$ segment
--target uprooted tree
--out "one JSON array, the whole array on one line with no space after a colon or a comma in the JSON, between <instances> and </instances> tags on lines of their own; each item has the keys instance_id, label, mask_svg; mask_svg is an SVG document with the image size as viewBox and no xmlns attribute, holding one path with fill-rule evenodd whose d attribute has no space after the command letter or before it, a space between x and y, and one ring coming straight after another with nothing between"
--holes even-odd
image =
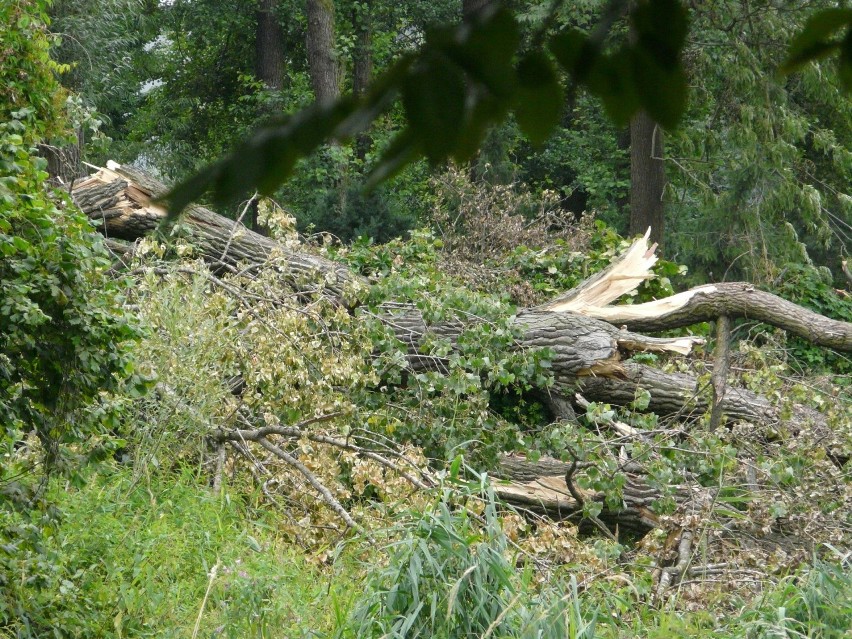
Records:
<instances>
[{"instance_id":1,"label":"uprooted tree","mask_svg":"<svg viewBox=\"0 0 852 639\"><path fill-rule=\"evenodd\" d=\"M749 390L728 386L730 320L738 318L757 320L837 351L852 351L852 324L831 320L745 283L707 284L656 302L624 306L611 304L645 280L657 258L646 237L638 240L613 265L551 302L517 312L513 320L517 349L547 349L553 377L547 387L532 389L557 420L576 421L575 411L587 408L590 402L635 406L639 394L647 398L642 409L683 422L708 413L710 425L740 421L770 429L781 428L794 434L807 432L837 466L846 463L846 452L833 438L832 426L821 412L796 404L783 406ZM493 473L506 479L497 485L497 494L514 505L558 519L585 513L586 519L608 536L627 530L640 534L656 527L672 529L682 557L689 553L692 536L681 527L667 523L651 507L660 494L644 480L642 467L622 452L618 469L627 478L618 504L612 505L600 491L581 489L576 480L590 465L574 455L569 444L562 461L548 458L531 461L521 456L505 455ZM305 250L295 250L195 204L187 209L180 221L186 239L207 262L219 287L239 287L221 273L246 272L274 258L284 263L289 286L298 293L314 294L320 281L323 294L356 316L363 312L351 290L371 284L341 264ZM136 240L157 230L168 216L155 201L167 188L145 173L111 164L72 186L73 200L101 230L117 258L116 269L130 263ZM325 501L350 527L358 525L339 501L281 441L303 437L364 456L403 476L418 489L425 489L434 481L427 471L407 466L403 455L376 449L354 437L305 430L306 426L326 418L290 425L262 425L237 414L233 424L211 425L210 439L218 457L217 483L229 444L242 453L251 441L299 471ZM446 368L449 353L434 355L422 347L437 338L452 345L477 318L433 322L413 305L401 302L381 305L377 315L407 349L406 366L409 373ZM651 337L642 333L686 327L706 320L717 322L716 359L709 379L665 371L630 359L637 352L660 352L686 356L701 339L694 337ZM678 485L671 492L682 512L699 512L714 499L714 490L696 485ZM616 441L642 440L646 433L605 415L597 426L612 433ZM660 578L661 583L683 578L685 568L677 560ZM588 509L593 502L603 508Z\"/></svg>"}]
</instances>

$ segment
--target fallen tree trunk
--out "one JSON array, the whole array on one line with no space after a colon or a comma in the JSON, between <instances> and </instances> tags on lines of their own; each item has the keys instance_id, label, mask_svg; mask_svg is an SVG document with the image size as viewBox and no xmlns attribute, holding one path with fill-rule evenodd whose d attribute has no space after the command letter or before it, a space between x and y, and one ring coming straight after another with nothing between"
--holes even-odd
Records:
<instances>
[{"instance_id":1,"label":"fallen tree trunk","mask_svg":"<svg viewBox=\"0 0 852 639\"><path fill-rule=\"evenodd\" d=\"M758 289L752 283L734 282L700 286L670 297L643 304L586 308L582 312L586 315L635 331L659 331L685 327L701 322L714 321L721 316L750 319L766 323L808 340L817 345L844 351L852 351L852 323L830 319L772 294ZM542 306L548 310L569 310L557 301Z\"/></svg>"},{"instance_id":2,"label":"fallen tree trunk","mask_svg":"<svg viewBox=\"0 0 852 639\"><path fill-rule=\"evenodd\" d=\"M656 257L641 239L615 264L549 304L518 312L514 320L520 349L548 348L552 355L553 387L537 389L557 412L573 418L573 407L583 411L591 401L628 406L645 390L650 396L648 411L677 417L682 422L696 421L711 409L710 384L690 375L666 372L630 361L631 354L640 350L688 354L699 338L651 338L640 331L658 331L725 316L758 319L835 349L852 351L852 324L830 320L743 283L700 287L665 300L634 306L610 306L613 301L646 279ZM573 475L584 470L581 464L569 464L545 458L533 464L522 457L503 457L494 486L498 495L513 506L557 519L566 518L582 519L592 501L602 506L600 514L586 519L610 536L622 531L640 535L655 527L672 528L671 522L658 516L651 507L661 494L647 483L641 467L630 459L618 460L626 481L618 508L609 507L603 493L580 489ZM178 222L188 233L187 239L214 270L235 271L275 261L284 268L290 286L301 292L322 292L337 299L357 313L369 313L369 309L357 309L345 298L351 289L369 284L342 265L307 252L295 251L200 206L191 206ZM76 183L72 192L75 201L108 239L109 248L129 261L133 248L120 242L136 240L158 229L167 215L152 199L166 192L166 187L142 172L112 166ZM308 432L308 421L288 428L243 422L230 431L221 425L210 436L218 457L216 477L221 477L226 444L238 452L251 441L295 469L348 526L357 526L340 503L286 445L301 438L354 453L406 478L418 490L432 484L389 456L371 449L368 443L330 433ZM405 346L411 370L440 369L449 362L428 352L423 345L438 336L453 345L471 323L459 320L429 325L418 310L403 302L383 306L377 315ZM719 409L726 418L774 427L785 422L793 434L805 428L830 442L830 430L822 413L800 406L780 407L759 395L727 384ZM714 490L696 485L679 485L673 492L680 514L704 513L714 501ZM649 437L634 427L614 422L608 425L623 439ZM218 285L239 288L236 279Z\"/></svg>"},{"instance_id":3,"label":"fallen tree trunk","mask_svg":"<svg viewBox=\"0 0 852 639\"><path fill-rule=\"evenodd\" d=\"M667 351L686 355L699 338L662 339L645 336L635 330L657 331L724 316L754 318L807 337L816 343L852 352L852 324L831 320L745 284L703 286L657 302L631 306L610 306L611 302L646 278L656 258L644 242L638 241L617 263L549 304L519 312L515 321L520 329L519 348L548 348L553 352L554 393L570 399L578 387L591 400L624 405L634 401L640 388L651 393L649 410L663 414L702 414L709 409L708 397L693 376L668 373L626 361L634 351ZM345 266L306 252L293 251L203 207L191 206L179 221L190 233L188 239L214 268L234 269L278 258L287 265L291 284L300 291L322 289L344 301L349 287L367 284L365 280L351 273ZM74 200L107 237L133 240L152 232L166 219L166 212L152 200L166 192L166 186L140 171L112 165L77 183L72 192ZM442 367L441 359L420 352L425 336L438 336L453 341L466 327L461 321L429 326L415 309L403 304L386 307L381 318L409 348L409 363L413 369ZM763 397L740 389L728 388L721 409L730 418L774 425L781 421L782 411ZM795 406L789 421L826 428L824 417L818 412Z\"/></svg>"},{"instance_id":4,"label":"fallen tree trunk","mask_svg":"<svg viewBox=\"0 0 852 639\"><path fill-rule=\"evenodd\" d=\"M235 269L237 265L260 264L273 259L281 259L287 265L290 278L296 288L315 288L320 281L329 292L343 299L351 293L347 288L361 280L340 264L306 252L296 252L269 238L254 232L239 222L229 219L201 206L192 205L182 214L180 224L191 232L191 243L214 269ZM168 191L164 184L143 172L110 163L110 168L102 169L75 184L72 190L72 199L107 238L133 241L155 232L167 220L167 211L153 201Z\"/></svg>"},{"instance_id":5,"label":"fallen tree trunk","mask_svg":"<svg viewBox=\"0 0 852 639\"><path fill-rule=\"evenodd\" d=\"M622 374L617 377L584 377L577 386L585 397L593 401L628 406L635 401L640 389L650 392L650 400L647 410L661 415L700 416L711 410L710 381L702 384L693 376L680 373L667 373L649 366L626 361L621 366ZM808 426L816 435L825 436L829 434L824 415L814 410L797 404L787 407L791 414L785 418L783 408L774 404L759 394L740 388L729 386L721 403L722 411L729 419L774 426L785 424L792 425L795 434Z\"/></svg>"}]
</instances>

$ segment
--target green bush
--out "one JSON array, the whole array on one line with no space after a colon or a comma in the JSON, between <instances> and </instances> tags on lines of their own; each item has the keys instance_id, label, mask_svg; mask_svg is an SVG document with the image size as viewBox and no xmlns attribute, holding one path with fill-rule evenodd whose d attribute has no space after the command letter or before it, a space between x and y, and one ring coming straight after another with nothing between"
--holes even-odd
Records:
<instances>
[{"instance_id":1,"label":"green bush","mask_svg":"<svg viewBox=\"0 0 852 639\"><path fill-rule=\"evenodd\" d=\"M44 543L60 519L54 509L37 500L45 481L35 482L53 470L66 471L74 480L81 480L80 465L109 451L115 444L111 431L116 428L118 403L109 394L120 389L132 396L145 391L147 381L134 372L131 346L140 333L133 319L123 310L122 285L107 276L110 262L101 240L86 218L75 210L68 199L47 188L46 162L35 154L36 144L62 132L61 106L65 98L53 75L62 69L50 61L45 2L14 0L0 5L0 164L0 406L0 628L11 623L21 636L45 636L31 626L30 607L40 605L32 593L50 584L60 585L56 600L66 597L64 582L56 582L54 554Z\"/></svg>"},{"instance_id":2,"label":"green bush","mask_svg":"<svg viewBox=\"0 0 852 639\"><path fill-rule=\"evenodd\" d=\"M57 69L48 56L48 41L43 3L18 1L4 4L0 18L0 38L13 46L5 50L0 81L7 102L0 104L0 286L0 325L4 326L0 339L0 446L8 456L26 432L35 430L50 462L60 461L60 445L77 443L114 424L109 412L91 405L134 373L128 345L139 336L138 329L122 308L121 286L107 277L108 257L99 235L69 201L46 188L45 161L35 155L35 145L47 135L62 129L55 98L61 92L52 74ZM144 385L138 376L133 382L141 389Z\"/></svg>"}]
</instances>

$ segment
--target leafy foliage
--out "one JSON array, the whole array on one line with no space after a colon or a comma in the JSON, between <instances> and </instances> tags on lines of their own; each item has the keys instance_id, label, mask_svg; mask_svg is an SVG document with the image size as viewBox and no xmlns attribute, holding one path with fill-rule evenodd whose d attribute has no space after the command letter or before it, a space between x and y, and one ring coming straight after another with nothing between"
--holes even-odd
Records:
<instances>
[{"instance_id":1,"label":"leafy foliage","mask_svg":"<svg viewBox=\"0 0 852 639\"><path fill-rule=\"evenodd\" d=\"M788 73L799 69L808 63L836 53L840 78L847 92L852 90L852 10L843 8L823 10L813 15L808 21L801 32L797 34L790 46L787 59L782 68L783 72ZM838 39L833 39L833 35L845 28L846 32Z\"/></svg>"},{"instance_id":2,"label":"leafy foliage","mask_svg":"<svg viewBox=\"0 0 852 639\"><path fill-rule=\"evenodd\" d=\"M852 302L848 295L842 297L832 285L830 274L827 270L799 264L789 264L784 269L773 287L777 294L825 316L842 321L852 322ZM788 341L792 357L802 368L816 372L826 372L837 375L852 374L852 361L842 354L826 349L819 349L800 338L790 337Z\"/></svg>"},{"instance_id":3,"label":"leafy foliage","mask_svg":"<svg viewBox=\"0 0 852 639\"><path fill-rule=\"evenodd\" d=\"M544 51L532 51L513 62L522 40L513 13L502 8L486 10L460 26L431 29L426 35L425 44L417 55L403 55L371 88L362 101L345 97L330 107L315 105L293 116L270 122L223 160L201 172L172 191L168 197L172 212L177 213L212 186L217 203L229 202L253 187L268 195L291 173L297 159L307 154L327 139L347 140L362 131L400 95L405 108L407 125L394 139L372 171L372 183L387 179L422 153L433 165L451 158L464 162L472 157L481 144L488 127L503 120L511 107L515 109L521 129L536 143L545 140L561 114L562 89L554 65ZM678 120L685 104L685 79L678 56L686 31L686 15L681 5L673 0L651 0L632 15L638 39L612 54L600 52L598 42L607 28L593 39L574 30L553 40L554 56L573 79L606 99L616 120L623 123L642 106L671 126Z\"/></svg>"},{"instance_id":4,"label":"leafy foliage","mask_svg":"<svg viewBox=\"0 0 852 639\"><path fill-rule=\"evenodd\" d=\"M128 346L140 335L131 317L122 310L121 283L110 281L106 273L109 263L101 239L82 214L75 212L66 199L45 189L44 160L36 157L34 145L46 134L61 131L56 101L59 90L52 74L56 68L47 56L47 39L44 14L32 3L16 2L4 5L3 34L14 46L27 84L6 83L16 110L4 105L0 127L0 235L0 287L3 291L0 320L4 328L0 340L0 420L3 424L0 442L6 451L22 439L25 432L36 431L49 461L59 461L60 444L75 444L115 424L108 402L99 403L103 395L119 388L125 379L138 390L144 389L145 380L135 374Z\"/></svg>"}]
</instances>

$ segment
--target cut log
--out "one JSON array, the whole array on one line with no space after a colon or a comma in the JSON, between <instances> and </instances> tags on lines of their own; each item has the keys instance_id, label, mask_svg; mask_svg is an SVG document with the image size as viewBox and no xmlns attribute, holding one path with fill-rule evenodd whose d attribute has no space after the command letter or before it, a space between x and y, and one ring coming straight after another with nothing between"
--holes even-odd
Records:
<instances>
[{"instance_id":1,"label":"cut log","mask_svg":"<svg viewBox=\"0 0 852 639\"><path fill-rule=\"evenodd\" d=\"M582 518L582 506L571 495L566 484L566 476L571 470L571 465L545 456L533 463L521 455L503 455L496 472L495 491L506 502L520 509L525 510L557 520ZM621 508L613 509L606 506L604 494L581 490L583 500L599 502L603 507L599 518L612 528L640 536L661 525L661 519L651 508L660 495L658 491L647 485L639 469L627 468ZM695 486L680 486L673 492L680 511L696 512L713 502L714 490Z\"/></svg>"}]
</instances>

